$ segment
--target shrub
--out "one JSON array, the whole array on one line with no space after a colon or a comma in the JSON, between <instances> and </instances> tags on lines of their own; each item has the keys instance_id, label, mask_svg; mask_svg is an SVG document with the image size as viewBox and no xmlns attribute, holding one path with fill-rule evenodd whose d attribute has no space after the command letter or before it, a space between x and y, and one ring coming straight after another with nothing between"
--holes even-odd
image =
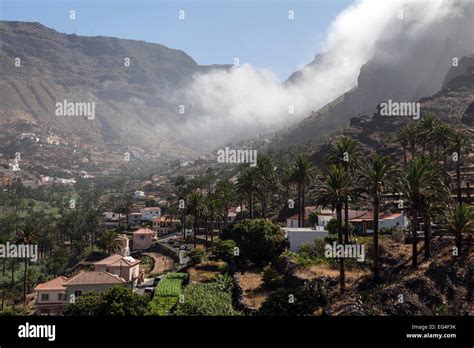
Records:
<instances>
[{"instance_id":1,"label":"shrub","mask_svg":"<svg viewBox=\"0 0 474 348\"><path fill-rule=\"evenodd\" d=\"M67 306L64 313L66 315L79 316L101 316L105 315L116 316L137 316L145 314L148 306L148 300L146 296L141 296L135 293L131 290L122 286L116 286L109 289L105 292L101 292L93 291L78 298L75 302L68 305Z\"/></svg>"},{"instance_id":2,"label":"shrub","mask_svg":"<svg viewBox=\"0 0 474 348\"><path fill-rule=\"evenodd\" d=\"M223 239L229 239L234 240L239 249L239 255L245 260L250 261L258 265L263 265L277 259L285 249L287 245L283 230L279 227L270 222L263 219L255 219L251 220L245 220L231 228L223 232Z\"/></svg>"},{"instance_id":3,"label":"shrub","mask_svg":"<svg viewBox=\"0 0 474 348\"><path fill-rule=\"evenodd\" d=\"M234 240L219 240L216 244L214 253L217 258L226 262L229 263L235 258L234 252L236 247L236 244Z\"/></svg>"},{"instance_id":4,"label":"shrub","mask_svg":"<svg viewBox=\"0 0 474 348\"><path fill-rule=\"evenodd\" d=\"M206 256L206 255L205 251L198 249L194 249L188 253L189 260L188 264L192 266L200 263L205 260Z\"/></svg>"},{"instance_id":5,"label":"shrub","mask_svg":"<svg viewBox=\"0 0 474 348\"><path fill-rule=\"evenodd\" d=\"M282 286L284 278L282 274L281 274L270 264L269 264L263 269L262 284L262 288L266 290L273 290L277 288Z\"/></svg>"},{"instance_id":6,"label":"shrub","mask_svg":"<svg viewBox=\"0 0 474 348\"><path fill-rule=\"evenodd\" d=\"M282 288L272 293L263 304L259 311L259 315L270 316L284 316L282 315L297 316L312 315L317 308L327 304L327 298L324 290L318 282L310 281L302 286L294 289Z\"/></svg>"}]
</instances>

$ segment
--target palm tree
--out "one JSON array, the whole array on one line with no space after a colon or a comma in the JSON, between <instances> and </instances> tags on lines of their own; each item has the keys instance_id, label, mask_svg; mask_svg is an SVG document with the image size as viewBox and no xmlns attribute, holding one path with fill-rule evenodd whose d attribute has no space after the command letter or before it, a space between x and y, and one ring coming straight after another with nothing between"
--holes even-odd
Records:
<instances>
[{"instance_id":1,"label":"palm tree","mask_svg":"<svg viewBox=\"0 0 474 348\"><path fill-rule=\"evenodd\" d=\"M298 227L304 227L305 219L305 197L307 185L309 185L314 178L315 173L314 168L309 158L309 156L303 153L298 154L295 162L293 166L293 170L291 176L291 181L297 185L298 193L298 206L299 210L298 217Z\"/></svg>"},{"instance_id":2,"label":"palm tree","mask_svg":"<svg viewBox=\"0 0 474 348\"><path fill-rule=\"evenodd\" d=\"M31 224L26 224L21 227L17 232L17 240L19 244L30 245L35 243L37 237L37 233L33 223L29 223ZM25 261L24 274L24 284L23 291L24 289L23 297L26 302L27 286L27 280L28 262L28 258L25 254L24 263Z\"/></svg>"},{"instance_id":3,"label":"palm tree","mask_svg":"<svg viewBox=\"0 0 474 348\"><path fill-rule=\"evenodd\" d=\"M417 129L411 124L409 124L404 126L399 129L396 135L396 141L398 141L402 147L403 151L404 159L404 167L408 166L407 165L407 150L409 147L411 154L412 159L415 155L416 149Z\"/></svg>"},{"instance_id":4,"label":"palm tree","mask_svg":"<svg viewBox=\"0 0 474 348\"><path fill-rule=\"evenodd\" d=\"M317 201L318 205L327 206L331 206L331 208L336 210L336 214L338 238L338 243L343 244L342 217L342 209L346 199L351 196L351 181L350 177L344 168L340 165L331 164L327 169L324 176L321 179L321 184L316 189ZM345 280L344 259L339 257L340 275L340 291L343 292L345 287Z\"/></svg>"},{"instance_id":5,"label":"palm tree","mask_svg":"<svg viewBox=\"0 0 474 348\"><path fill-rule=\"evenodd\" d=\"M432 195L436 195L438 192L442 191L440 179L436 172L432 157L426 156L422 156L412 160L408 165L401 177L400 189L407 201L405 208L406 214L411 220L413 244L412 257L412 268L418 268L417 258L418 254L417 249L417 242L418 220L419 216L423 216L427 203ZM425 238L425 242L428 242L424 247L429 247L429 236Z\"/></svg>"},{"instance_id":6,"label":"palm tree","mask_svg":"<svg viewBox=\"0 0 474 348\"><path fill-rule=\"evenodd\" d=\"M245 170L239 175L236 187L238 192L244 194L248 195L249 212L250 218L253 219L254 217L254 193L256 189L257 178L257 174L256 167L250 167Z\"/></svg>"},{"instance_id":7,"label":"palm tree","mask_svg":"<svg viewBox=\"0 0 474 348\"><path fill-rule=\"evenodd\" d=\"M257 179L257 193L261 204L262 218L266 219L268 211L268 202L270 194L272 193L276 186L276 177L274 167L270 157L262 155L258 157L258 162L256 167Z\"/></svg>"},{"instance_id":8,"label":"palm tree","mask_svg":"<svg viewBox=\"0 0 474 348\"><path fill-rule=\"evenodd\" d=\"M193 216L194 220L193 224L194 236L194 249L197 245L198 219L204 214L204 202L202 193L198 191L192 191L188 196L187 213Z\"/></svg>"},{"instance_id":9,"label":"palm tree","mask_svg":"<svg viewBox=\"0 0 474 348\"><path fill-rule=\"evenodd\" d=\"M452 150L457 154L456 163L456 180L457 198L458 204L462 204L461 183L461 176L462 154L468 154L471 150L471 145L468 136L463 132L459 130L454 130L451 134L451 140L450 138L451 146Z\"/></svg>"},{"instance_id":10,"label":"palm tree","mask_svg":"<svg viewBox=\"0 0 474 348\"><path fill-rule=\"evenodd\" d=\"M456 238L456 246L458 251L458 255L462 254L461 253L462 241L462 234L474 234L474 210L472 207L465 204L460 205L456 204L452 208L447 211L445 229L448 233L453 234Z\"/></svg>"},{"instance_id":11,"label":"palm tree","mask_svg":"<svg viewBox=\"0 0 474 348\"><path fill-rule=\"evenodd\" d=\"M109 255L116 251L120 248L121 243L119 237L118 239L119 235L113 230L107 229L103 232L101 239L104 246Z\"/></svg>"},{"instance_id":12,"label":"palm tree","mask_svg":"<svg viewBox=\"0 0 474 348\"><path fill-rule=\"evenodd\" d=\"M214 250L214 220L220 208L219 200L215 197L215 194L208 194L205 201L206 205L206 211L208 216L210 220L211 245L211 250Z\"/></svg>"},{"instance_id":13,"label":"palm tree","mask_svg":"<svg viewBox=\"0 0 474 348\"><path fill-rule=\"evenodd\" d=\"M379 282L379 244L378 235L379 213L381 199L383 194L388 191L392 191L396 186L398 172L388 156L377 154L369 158L370 159L365 162L361 171L361 178L362 186L372 199L373 209L373 238L374 258L373 262L374 278L374 282Z\"/></svg>"},{"instance_id":14,"label":"palm tree","mask_svg":"<svg viewBox=\"0 0 474 348\"><path fill-rule=\"evenodd\" d=\"M449 148L450 142L450 135L452 131L448 125L443 122L439 122L435 124L433 129L432 140L435 146L435 157L438 162L441 160L443 161L443 164L446 164L446 153L445 149Z\"/></svg>"},{"instance_id":15,"label":"palm tree","mask_svg":"<svg viewBox=\"0 0 474 348\"><path fill-rule=\"evenodd\" d=\"M186 182L184 177L179 175L176 179L175 184L176 189L177 187L177 194L178 198L184 200L186 195L185 188ZM186 207L181 207L182 211L182 214L181 218L182 222L182 226L183 240L185 239L186 235Z\"/></svg>"},{"instance_id":16,"label":"palm tree","mask_svg":"<svg viewBox=\"0 0 474 348\"><path fill-rule=\"evenodd\" d=\"M217 184L217 194L222 205L223 215L224 222L223 220L224 227L227 227L228 221L228 214L229 210L235 201L235 190L234 185L227 180L223 180Z\"/></svg>"},{"instance_id":17,"label":"palm tree","mask_svg":"<svg viewBox=\"0 0 474 348\"><path fill-rule=\"evenodd\" d=\"M345 137L339 137L325 161L329 164L343 165L342 166L348 175L353 175L360 166L360 164L363 153L360 143L355 140ZM349 198L346 198L344 205L344 242L349 243Z\"/></svg>"}]
</instances>

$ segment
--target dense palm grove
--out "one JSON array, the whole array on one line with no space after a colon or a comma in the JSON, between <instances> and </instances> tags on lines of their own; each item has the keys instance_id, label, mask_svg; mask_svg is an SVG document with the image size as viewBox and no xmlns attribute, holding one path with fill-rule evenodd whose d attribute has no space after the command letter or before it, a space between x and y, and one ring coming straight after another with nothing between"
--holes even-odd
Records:
<instances>
[{"instance_id":1,"label":"dense palm grove","mask_svg":"<svg viewBox=\"0 0 474 348\"><path fill-rule=\"evenodd\" d=\"M454 236L453 257L469 253L466 240L474 231L474 211L467 197L462 195L462 167L468 165L471 151L471 140L467 133L428 115L416 123L410 123L398 130L392 139L400 145L400 157L391 157L365 147L349 137L339 136L331 141L331 150L324 160L325 166L317 167L312 160L311 153L293 148L279 155L259 154L257 165L240 167L236 180L216 175L211 171L188 181L181 175L174 180L175 192L169 199L170 205L165 209L168 215L181 221L180 228L185 239L187 228L192 229L194 250L189 253L192 265L207 259L223 260L229 268L226 272L232 274L237 270L257 268L264 271L264 286L277 290L267 300L261 308L261 314L287 313L294 314L311 314L316 307L310 300L305 307L295 306L285 312L281 309L288 293L282 286L282 275L277 266L278 260L291 254L285 251L286 243L280 227L288 216L298 214L298 226L312 225L313 216L306 216L305 206L315 205L334 210L336 216L333 240L340 244L351 244L363 240L355 234L347 216L349 209L368 209L373 211L373 235L370 239L372 283L382 284L380 260L383 249L379 247L380 232L378 228L379 211L403 212L409 220L409 238L412 244L411 268L416 269L420 261L438 257L430 249L433 234ZM10 190L1 194L4 212L0 225L1 242L12 241L27 243L38 243L42 259L31 266L27 260L2 260L1 286L2 312L22 302L35 283L60 274L94 251L109 254L113 251L118 232L101 227L100 216L105 207L100 205L100 196L114 186L121 192L123 183L103 184L100 190L80 183L72 190L30 190L18 183ZM339 290L341 294L345 292L347 259L340 258L331 265L339 269ZM115 209L125 214L130 212L130 201L125 193L120 193L114 205ZM176 314L201 313L198 304L176 307ZM309 283L298 289L301 298L314 293L315 284ZM241 207L234 223L229 224L228 213L232 207ZM419 250L419 226L423 226L423 248ZM239 314L233 309L224 309L219 314ZM194 289L198 294L203 289Z\"/></svg>"}]
</instances>

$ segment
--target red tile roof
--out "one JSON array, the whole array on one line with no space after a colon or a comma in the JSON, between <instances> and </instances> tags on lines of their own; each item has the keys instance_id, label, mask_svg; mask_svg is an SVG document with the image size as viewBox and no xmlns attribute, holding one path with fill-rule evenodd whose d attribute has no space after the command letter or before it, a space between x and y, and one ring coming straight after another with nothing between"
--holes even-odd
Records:
<instances>
[{"instance_id":1,"label":"red tile roof","mask_svg":"<svg viewBox=\"0 0 474 348\"><path fill-rule=\"evenodd\" d=\"M45 290L65 290L65 288L63 285L67 280L67 278L63 276L58 277L43 283L38 284L34 289L34 291Z\"/></svg>"},{"instance_id":2,"label":"red tile roof","mask_svg":"<svg viewBox=\"0 0 474 348\"><path fill-rule=\"evenodd\" d=\"M65 286L72 285L91 285L98 284L96 285L109 284L123 284L127 282L124 279L117 276L108 272L94 271L84 271L72 277L66 282L64 284Z\"/></svg>"}]
</instances>

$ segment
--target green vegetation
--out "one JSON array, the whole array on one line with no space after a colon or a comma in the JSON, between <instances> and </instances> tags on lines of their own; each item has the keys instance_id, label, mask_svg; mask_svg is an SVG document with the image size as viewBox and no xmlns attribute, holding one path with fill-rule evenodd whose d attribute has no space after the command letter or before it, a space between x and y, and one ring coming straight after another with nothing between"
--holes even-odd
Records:
<instances>
[{"instance_id":1,"label":"green vegetation","mask_svg":"<svg viewBox=\"0 0 474 348\"><path fill-rule=\"evenodd\" d=\"M184 283L188 277L188 273L167 273L164 277L158 284L155 290L155 294L153 299L149 305L148 313L152 315L158 315L162 316L169 315L172 310L176 305L178 303L179 297L182 293L182 288Z\"/></svg>"},{"instance_id":2,"label":"green vegetation","mask_svg":"<svg viewBox=\"0 0 474 348\"><path fill-rule=\"evenodd\" d=\"M138 295L131 290L121 286L117 286L111 288L105 292L99 292L93 291L80 297L74 303L68 304L63 314L73 316L137 316L145 314L148 306L148 301L147 297Z\"/></svg>"},{"instance_id":3,"label":"green vegetation","mask_svg":"<svg viewBox=\"0 0 474 348\"><path fill-rule=\"evenodd\" d=\"M188 253L189 260L188 264L192 266L196 265L200 263L206 259L206 252L203 250L198 249L194 249Z\"/></svg>"},{"instance_id":4,"label":"green vegetation","mask_svg":"<svg viewBox=\"0 0 474 348\"><path fill-rule=\"evenodd\" d=\"M230 239L234 241L239 249L239 257L243 258L258 265L264 265L269 262L276 260L286 248L286 241L282 229L274 224L263 219L256 219L252 220L245 220L224 233L222 239Z\"/></svg>"},{"instance_id":5,"label":"green vegetation","mask_svg":"<svg viewBox=\"0 0 474 348\"><path fill-rule=\"evenodd\" d=\"M184 300L178 303L175 312L176 315L209 316L234 316L243 314L234 309L232 304L231 285L231 281L228 276L219 276L216 280L208 283L197 283L191 284L184 290Z\"/></svg>"}]
</instances>

